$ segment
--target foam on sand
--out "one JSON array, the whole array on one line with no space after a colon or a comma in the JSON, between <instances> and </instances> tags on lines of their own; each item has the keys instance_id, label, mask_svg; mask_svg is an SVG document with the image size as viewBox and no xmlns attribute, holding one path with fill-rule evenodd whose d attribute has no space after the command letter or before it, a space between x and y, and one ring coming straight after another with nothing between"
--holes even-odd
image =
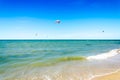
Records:
<instances>
[{"instance_id":1,"label":"foam on sand","mask_svg":"<svg viewBox=\"0 0 120 80\"><path fill-rule=\"evenodd\" d=\"M88 60L101 60L109 58L114 56L120 53L120 49L115 49L108 52L104 53L98 55L92 56L87 57Z\"/></svg>"}]
</instances>

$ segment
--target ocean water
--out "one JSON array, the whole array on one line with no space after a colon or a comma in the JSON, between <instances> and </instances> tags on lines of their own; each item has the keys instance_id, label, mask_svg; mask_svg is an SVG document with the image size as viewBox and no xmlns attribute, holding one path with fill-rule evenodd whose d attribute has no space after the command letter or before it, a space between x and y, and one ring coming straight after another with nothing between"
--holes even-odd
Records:
<instances>
[{"instance_id":1,"label":"ocean water","mask_svg":"<svg viewBox=\"0 0 120 80\"><path fill-rule=\"evenodd\" d=\"M96 75L101 75L105 73L111 72L119 69L120 67L120 61L119 63L120 58L119 54L120 44L120 40L0 40L0 80L90 80L90 78ZM100 54L109 53L109 55L112 53L112 54L119 53L109 58L109 56L102 55ZM99 56L96 56L98 57L94 59L95 56L98 55L104 56L105 57L104 60L96 60L99 59ZM91 56L94 56L93 59L89 60L87 58Z\"/></svg>"}]
</instances>

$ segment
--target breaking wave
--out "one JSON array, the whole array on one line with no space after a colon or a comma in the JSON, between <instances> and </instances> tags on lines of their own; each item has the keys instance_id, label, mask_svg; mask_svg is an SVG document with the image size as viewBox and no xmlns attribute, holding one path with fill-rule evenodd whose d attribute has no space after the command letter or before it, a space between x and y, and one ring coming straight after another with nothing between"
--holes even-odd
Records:
<instances>
[{"instance_id":1,"label":"breaking wave","mask_svg":"<svg viewBox=\"0 0 120 80\"><path fill-rule=\"evenodd\" d=\"M36 67L39 66L49 66L62 62L69 61L73 61L78 60L82 61L86 60L86 57L79 56L75 56L71 57L64 57L52 59L48 61L49 60L41 62L36 62L29 65L36 66Z\"/></svg>"},{"instance_id":2,"label":"breaking wave","mask_svg":"<svg viewBox=\"0 0 120 80\"><path fill-rule=\"evenodd\" d=\"M108 52L104 53L98 55L92 56L87 57L88 60L102 60L113 57L114 56L118 54L120 54L120 49L114 49Z\"/></svg>"},{"instance_id":3,"label":"breaking wave","mask_svg":"<svg viewBox=\"0 0 120 80\"><path fill-rule=\"evenodd\" d=\"M73 61L80 60L78 61L91 60L102 60L110 58L115 56L119 54L120 53L120 49L114 49L110 51L105 53L102 53L98 55L90 56L86 57L80 56L75 56L69 57L71 56L65 57L63 57L51 59L46 61L41 62L37 62L30 64L33 66L49 66L59 63L67 61Z\"/></svg>"}]
</instances>

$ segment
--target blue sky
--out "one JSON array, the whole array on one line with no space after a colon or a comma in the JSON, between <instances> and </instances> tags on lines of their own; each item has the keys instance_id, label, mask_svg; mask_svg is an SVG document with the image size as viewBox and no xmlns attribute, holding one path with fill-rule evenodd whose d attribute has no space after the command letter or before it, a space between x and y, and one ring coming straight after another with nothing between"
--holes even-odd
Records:
<instances>
[{"instance_id":1,"label":"blue sky","mask_svg":"<svg viewBox=\"0 0 120 80\"><path fill-rule=\"evenodd\" d=\"M120 0L0 0L0 39L120 39ZM62 21L61 22L60 24L56 24L54 21L58 19ZM101 31L105 30L104 31L104 32Z\"/></svg>"}]
</instances>

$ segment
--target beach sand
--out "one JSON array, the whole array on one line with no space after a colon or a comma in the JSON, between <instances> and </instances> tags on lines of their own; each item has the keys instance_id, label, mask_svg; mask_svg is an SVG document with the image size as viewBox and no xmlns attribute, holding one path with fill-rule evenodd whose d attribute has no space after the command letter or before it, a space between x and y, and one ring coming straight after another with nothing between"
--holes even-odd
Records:
<instances>
[{"instance_id":1,"label":"beach sand","mask_svg":"<svg viewBox=\"0 0 120 80\"><path fill-rule=\"evenodd\" d=\"M92 80L120 80L120 71L110 74L98 77L93 78Z\"/></svg>"}]
</instances>

